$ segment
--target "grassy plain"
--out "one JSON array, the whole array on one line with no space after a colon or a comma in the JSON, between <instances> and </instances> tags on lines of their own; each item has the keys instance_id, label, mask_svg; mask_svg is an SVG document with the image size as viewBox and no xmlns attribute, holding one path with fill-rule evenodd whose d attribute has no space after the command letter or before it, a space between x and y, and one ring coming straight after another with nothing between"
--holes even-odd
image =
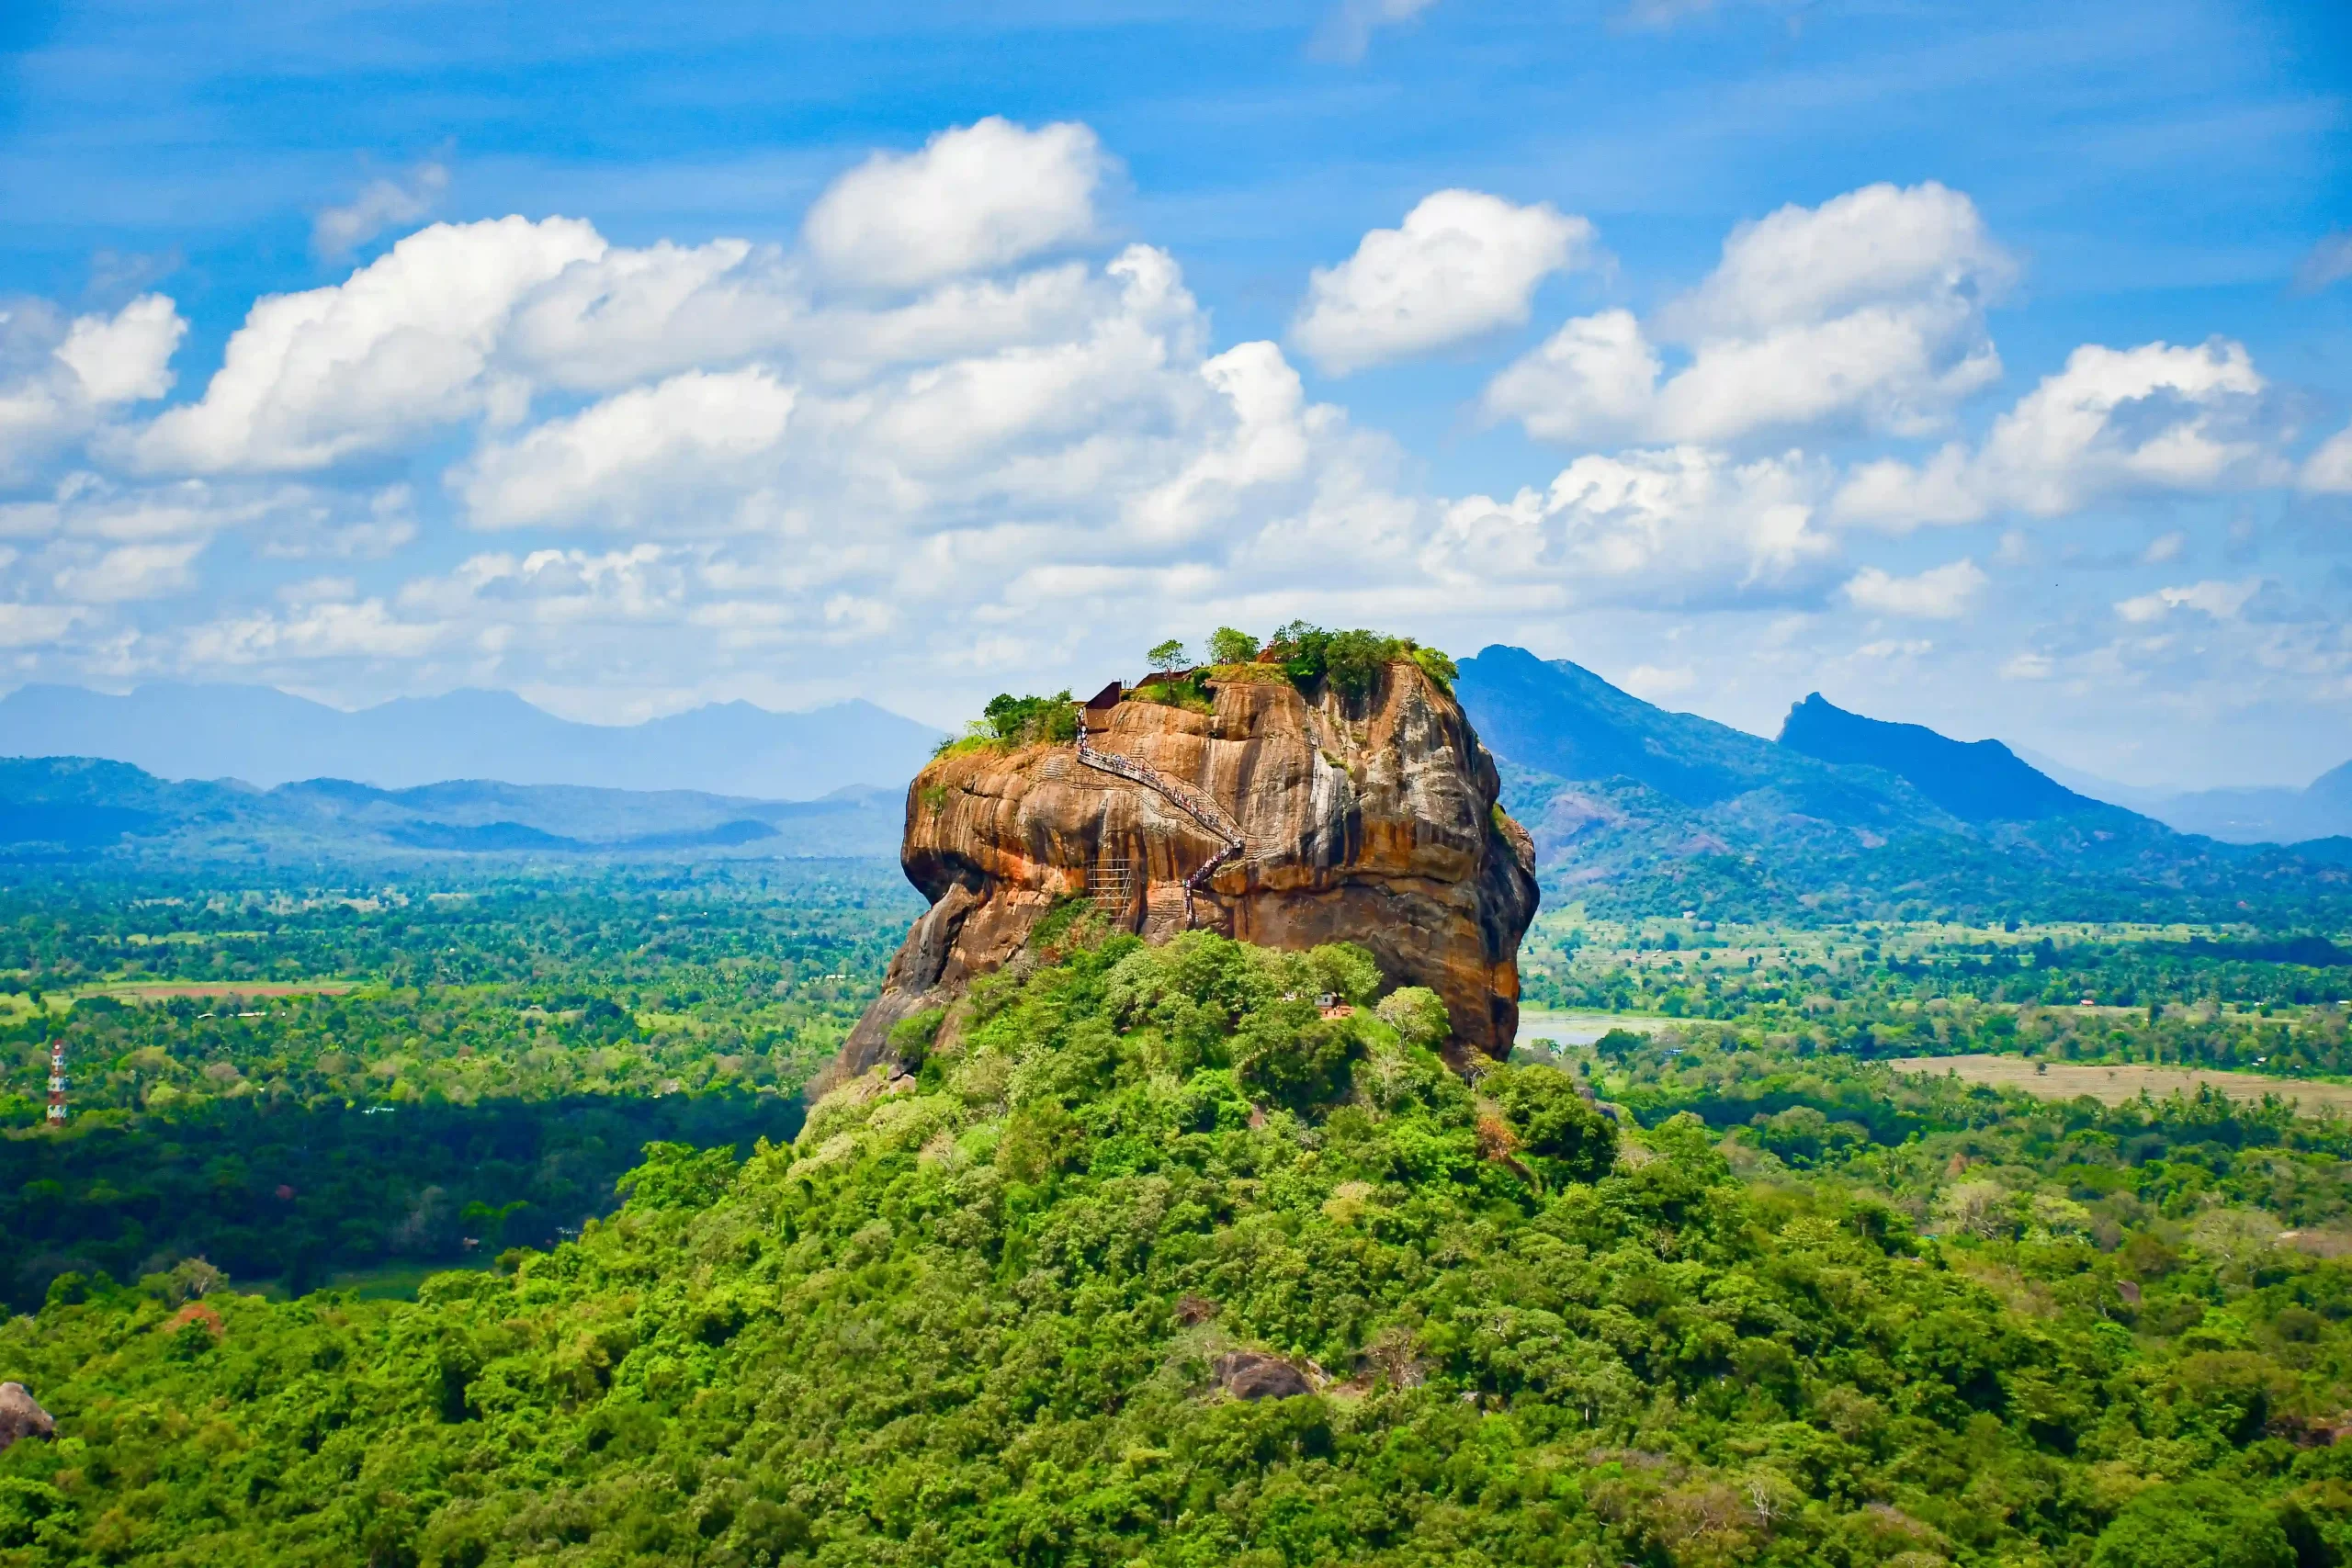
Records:
<instances>
[{"instance_id":1,"label":"grassy plain","mask_svg":"<svg viewBox=\"0 0 2352 1568\"><path fill-rule=\"evenodd\" d=\"M305 1283L305 1290L325 1290L346 1293L357 1301L414 1301L424 1280L451 1270L481 1271L492 1267L489 1257L469 1256L459 1260L396 1262L375 1267L334 1270ZM235 1289L276 1303L295 1299L283 1277L256 1280L236 1280Z\"/></svg>"},{"instance_id":2,"label":"grassy plain","mask_svg":"<svg viewBox=\"0 0 2352 1568\"><path fill-rule=\"evenodd\" d=\"M2233 1100L2258 1101L2267 1094L2298 1103L2306 1113L2330 1109L2352 1112L2352 1084L2295 1079L2232 1071L2195 1070L2127 1064L2111 1066L2041 1061L2015 1055L1982 1054L1947 1056L1917 1056L1892 1059L1886 1064L1897 1072L1939 1076L1948 1072L1966 1082L2023 1091L2042 1099L2069 1100L2085 1094L2109 1105L2123 1104L2144 1092L2157 1100L2177 1092L2193 1096L2202 1085Z\"/></svg>"}]
</instances>

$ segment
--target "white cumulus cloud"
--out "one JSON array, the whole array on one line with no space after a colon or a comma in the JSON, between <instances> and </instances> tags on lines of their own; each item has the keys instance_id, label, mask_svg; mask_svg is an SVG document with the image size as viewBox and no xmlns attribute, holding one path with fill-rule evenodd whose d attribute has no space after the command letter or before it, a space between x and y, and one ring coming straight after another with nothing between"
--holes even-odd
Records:
<instances>
[{"instance_id":1,"label":"white cumulus cloud","mask_svg":"<svg viewBox=\"0 0 2352 1568\"><path fill-rule=\"evenodd\" d=\"M65 321L59 313L36 301L0 310L0 479L26 476L63 445L87 436L130 404L162 398L175 383L168 365L187 328L170 298L150 294L134 299L112 315L88 314Z\"/></svg>"},{"instance_id":2,"label":"white cumulus cloud","mask_svg":"<svg viewBox=\"0 0 2352 1568\"><path fill-rule=\"evenodd\" d=\"M1424 559L1431 570L1460 584L1484 584L1503 594L1534 590L1535 602L1726 603L1747 593L1804 587L1838 554L1838 540L1815 525L1826 473L1799 453L1740 463L1703 447L1686 447L1581 457L1564 469L1544 491L1524 490L1507 502L1476 495L1452 504Z\"/></svg>"},{"instance_id":3,"label":"white cumulus cloud","mask_svg":"<svg viewBox=\"0 0 2352 1568\"><path fill-rule=\"evenodd\" d=\"M0 602L0 648L27 648L51 642L64 635L85 613L77 606Z\"/></svg>"},{"instance_id":4,"label":"white cumulus cloud","mask_svg":"<svg viewBox=\"0 0 2352 1568\"><path fill-rule=\"evenodd\" d=\"M721 487L782 441L796 395L763 368L727 372L687 371L654 385L628 389L571 417L548 421L513 442L486 447L456 479L473 522L487 527L583 519L644 526L648 513L677 515L716 482Z\"/></svg>"},{"instance_id":5,"label":"white cumulus cloud","mask_svg":"<svg viewBox=\"0 0 2352 1568\"><path fill-rule=\"evenodd\" d=\"M2075 349L2066 363L1996 421L1980 447L1948 445L1920 466L1886 458L1859 466L1837 499L1838 516L1902 529L1924 524L1973 522L2004 507L2048 517L2067 513L2105 496L2139 491L2208 491L2240 482L2277 482L2287 476L2258 400L2267 387L2242 344L2217 340L2194 347L2154 343L2122 351L2091 344Z\"/></svg>"},{"instance_id":6,"label":"white cumulus cloud","mask_svg":"<svg viewBox=\"0 0 2352 1568\"><path fill-rule=\"evenodd\" d=\"M1588 220L1561 214L1546 203L1521 207L1483 192L1449 188L1426 197L1408 213L1399 228L1370 231L1347 262L1313 273L1306 299L1292 329L1292 341L1328 373L1341 374L1451 345L1527 320L1534 289L1545 276L1575 265L1589 251L1593 231Z\"/></svg>"},{"instance_id":7,"label":"white cumulus cloud","mask_svg":"<svg viewBox=\"0 0 2352 1568\"><path fill-rule=\"evenodd\" d=\"M1095 229L1094 197L1114 165L1091 128L1065 121L1031 130L991 116L967 127L942 131L913 154L877 153L839 178L812 206L804 222L803 241L814 259L836 280L856 287L906 289L964 275L993 271L1090 237Z\"/></svg>"},{"instance_id":8,"label":"white cumulus cloud","mask_svg":"<svg viewBox=\"0 0 2352 1568\"><path fill-rule=\"evenodd\" d=\"M54 574L55 590L66 599L85 603L111 603L155 598L187 590L194 585L193 564L206 544L201 540L131 545L110 549L86 564L68 567Z\"/></svg>"},{"instance_id":9,"label":"white cumulus cloud","mask_svg":"<svg viewBox=\"0 0 2352 1568\"><path fill-rule=\"evenodd\" d=\"M776 351L806 317L805 288L779 251L737 239L718 239L695 247L662 241L643 248L601 247L526 289L498 333L497 368L546 387L597 393L690 368L711 369Z\"/></svg>"},{"instance_id":10,"label":"white cumulus cloud","mask_svg":"<svg viewBox=\"0 0 2352 1568\"><path fill-rule=\"evenodd\" d=\"M2352 680L2326 609L2193 582L2104 616L2098 631L2021 627L1976 558L1904 576L1849 561L1841 523L2070 509L2120 491L2267 482L2352 486L2352 435L2286 463L2272 395L2233 344L2083 351L1971 441L1906 465L1846 468L1806 445L1746 446L1776 423L1920 430L1992 366L1981 308L2011 271L1964 197L1888 187L1776 214L1733 235L1713 275L1657 312L1590 311L1495 382L1589 447L1489 494L1435 495L1398 444L1309 396L1297 367L1313 353L1340 367L1436 351L1521 320L1544 277L1592 250L1582 220L1467 192L1441 192L1317 277L1290 347L1221 340L1170 253L1148 244L1091 252L1108 159L1083 128L1023 129L998 120L852 169L812 211L806 246L700 235L622 246L569 218L432 224L331 288L257 299L195 399L157 412L185 328L160 295L98 315L17 302L0 325L0 637L12 679L233 675L362 699L464 683L520 689L571 712L625 718L731 695L782 707L861 694L944 722L1012 681L1074 685L1161 637L1307 618L1415 631L1452 647L1615 637L1627 677L1653 694L1794 684L1811 630L1849 649L1849 622L1904 659L1921 627L1984 616L1993 659L2042 647L2052 692L2115 665L2156 672L2210 643L2272 683ZM2181 520L2189 539L2149 555L2166 575L2219 553L2205 524Z\"/></svg>"},{"instance_id":11,"label":"white cumulus cloud","mask_svg":"<svg viewBox=\"0 0 2352 1568\"><path fill-rule=\"evenodd\" d=\"M1860 570L1843 585L1842 592L1856 607L1871 614L1928 619L1957 619L1968 614L1988 583L1988 576L1970 558L1965 558L1908 577L1896 577L1875 566Z\"/></svg>"},{"instance_id":12,"label":"white cumulus cloud","mask_svg":"<svg viewBox=\"0 0 2352 1568\"><path fill-rule=\"evenodd\" d=\"M2143 624L2158 621L2177 610L2193 610L2216 620L2235 620L2263 586L2260 578L2237 581L2206 581L2188 585L2160 588L2151 592L2117 603L2116 613L2126 622Z\"/></svg>"},{"instance_id":13,"label":"white cumulus cloud","mask_svg":"<svg viewBox=\"0 0 2352 1568\"><path fill-rule=\"evenodd\" d=\"M2352 494L2352 426L2347 426L2321 444L2302 464L2298 477L2300 487L2307 492L2324 494Z\"/></svg>"},{"instance_id":14,"label":"white cumulus cloud","mask_svg":"<svg viewBox=\"0 0 2352 1568\"><path fill-rule=\"evenodd\" d=\"M150 294L130 302L112 317L85 316L76 320L54 355L74 373L89 402L102 406L163 398L175 382L167 365L187 330L170 298Z\"/></svg>"},{"instance_id":15,"label":"white cumulus cloud","mask_svg":"<svg viewBox=\"0 0 2352 1568\"><path fill-rule=\"evenodd\" d=\"M224 363L198 401L167 411L141 435L136 455L150 468L204 472L318 470L352 455L385 449L426 429L483 412L495 389L489 373L499 337L523 295L574 264L600 258L606 244L589 224L561 218L536 222L514 217L470 225L437 224L412 234L342 285L259 300L229 343Z\"/></svg>"},{"instance_id":16,"label":"white cumulus cloud","mask_svg":"<svg viewBox=\"0 0 2352 1568\"><path fill-rule=\"evenodd\" d=\"M1623 310L1574 320L1490 382L1483 400L1489 417L1518 421L1534 437L1567 442L1613 439L1724 442L1766 429L1846 423L1903 434L1935 429L1961 400L1996 381L2001 366L1984 322L1984 306L2011 282L2017 269L1967 196L1931 182L1916 186L1870 186L1811 209L1790 206L1731 233L1714 273L1646 327ZM1669 376L1657 344L1683 345L1688 362Z\"/></svg>"},{"instance_id":17,"label":"white cumulus cloud","mask_svg":"<svg viewBox=\"0 0 2352 1568\"><path fill-rule=\"evenodd\" d=\"M451 638L453 629L441 624L401 619L378 597L356 602L335 600L308 604L283 615L266 611L232 615L190 627L180 640L179 655L187 666L204 670L275 671L280 673L345 660L416 660L434 653Z\"/></svg>"}]
</instances>

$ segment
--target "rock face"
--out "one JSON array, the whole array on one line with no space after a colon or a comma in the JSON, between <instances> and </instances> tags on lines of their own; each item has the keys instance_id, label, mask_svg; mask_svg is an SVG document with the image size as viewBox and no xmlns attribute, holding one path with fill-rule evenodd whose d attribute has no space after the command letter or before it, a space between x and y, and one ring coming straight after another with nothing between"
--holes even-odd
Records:
<instances>
[{"instance_id":1,"label":"rock face","mask_svg":"<svg viewBox=\"0 0 2352 1568\"><path fill-rule=\"evenodd\" d=\"M34 1400L21 1383L0 1382L0 1451L5 1451L19 1439L27 1438L51 1438L54 1434L54 1420Z\"/></svg>"},{"instance_id":2,"label":"rock face","mask_svg":"<svg viewBox=\"0 0 2352 1568\"><path fill-rule=\"evenodd\" d=\"M933 761L910 785L901 860L909 878L933 902L890 964L883 992L850 1035L831 1077L852 1077L884 1058L896 1023L959 997L971 979L1008 963L1057 903L1085 897L1115 925L1158 941L1190 928L1293 951L1345 939L1371 950L1392 983L1428 986L1446 1001L1457 1049L1507 1056L1518 1023L1516 951L1537 905L1531 840L1497 808L1498 771L1451 694L1411 662L1399 660L1352 701L1324 683L1306 695L1270 667L1215 683L1211 714L1134 697L1090 713L1084 742L955 752Z\"/></svg>"}]
</instances>

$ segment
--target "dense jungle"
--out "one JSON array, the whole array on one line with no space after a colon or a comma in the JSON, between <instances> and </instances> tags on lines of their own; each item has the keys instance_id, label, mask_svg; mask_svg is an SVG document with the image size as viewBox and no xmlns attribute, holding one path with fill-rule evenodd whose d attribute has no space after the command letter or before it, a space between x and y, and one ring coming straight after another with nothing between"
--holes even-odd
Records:
<instances>
[{"instance_id":1,"label":"dense jungle","mask_svg":"<svg viewBox=\"0 0 2352 1568\"><path fill-rule=\"evenodd\" d=\"M1547 914L1526 945L1531 1014L1513 1062L1479 1066L1447 1053L1443 1010L1345 944L1282 955L1199 933L1149 948L1068 908L945 1039L933 1014L900 1025L903 1076L799 1097L871 992L913 900L869 865L785 863L714 872L467 873L366 888L67 882L12 888L0 935L7 1059L4 1379L25 1383L59 1426L0 1454L0 1562L740 1563L2329 1563L2352 1556L2352 1132L2297 1102L2192 1094L2064 1100L1886 1065L1937 1055L2235 1065L2250 1039L2273 1070L2324 1085L2344 1038L2332 944L2229 928L1757 926ZM40 1076L58 1040L71 1063L72 1121L43 1125Z\"/></svg>"}]
</instances>

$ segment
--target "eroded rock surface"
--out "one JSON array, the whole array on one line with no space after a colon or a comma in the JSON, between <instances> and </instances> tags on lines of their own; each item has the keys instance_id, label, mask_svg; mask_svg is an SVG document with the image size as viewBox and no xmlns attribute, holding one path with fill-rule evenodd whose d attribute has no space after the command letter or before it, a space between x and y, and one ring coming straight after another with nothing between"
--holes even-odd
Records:
<instances>
[{"instance_id":1,"label":"eroded rock surface","mask_svg":"<svg viewBox=\"0 0 2352 1568\"><path fill-rule=\"evenodd\" d=\"M885 1057L895 1024L958 998L972 978L1009 963L1057 903L1079 896L1098 901L1114 923L1157 940L1192 927L1290 951L1345 939L1369 948L1393 983L1427 986L1445 1000L1458 1048L1507 1056L1518 1023L1516 951L1537 905L1530 838L1497 808L1498 772L1453 696L1410 662L1397 661L1365 696L1351 701L1326 686L1310 698L1279 676L1219 683L1212 714L1131 698L1111 709L1091 743L1203 795L1240 831L1243 847L1188 896L1187 880L1226 849L1224 834L1159 788L1092 767L1068 743L950 754L929 764L910 786L901 863L932 903L890 965L882 994L850 1035L832 1076L859 1074Z\"/></svg>"}]
</instances>

